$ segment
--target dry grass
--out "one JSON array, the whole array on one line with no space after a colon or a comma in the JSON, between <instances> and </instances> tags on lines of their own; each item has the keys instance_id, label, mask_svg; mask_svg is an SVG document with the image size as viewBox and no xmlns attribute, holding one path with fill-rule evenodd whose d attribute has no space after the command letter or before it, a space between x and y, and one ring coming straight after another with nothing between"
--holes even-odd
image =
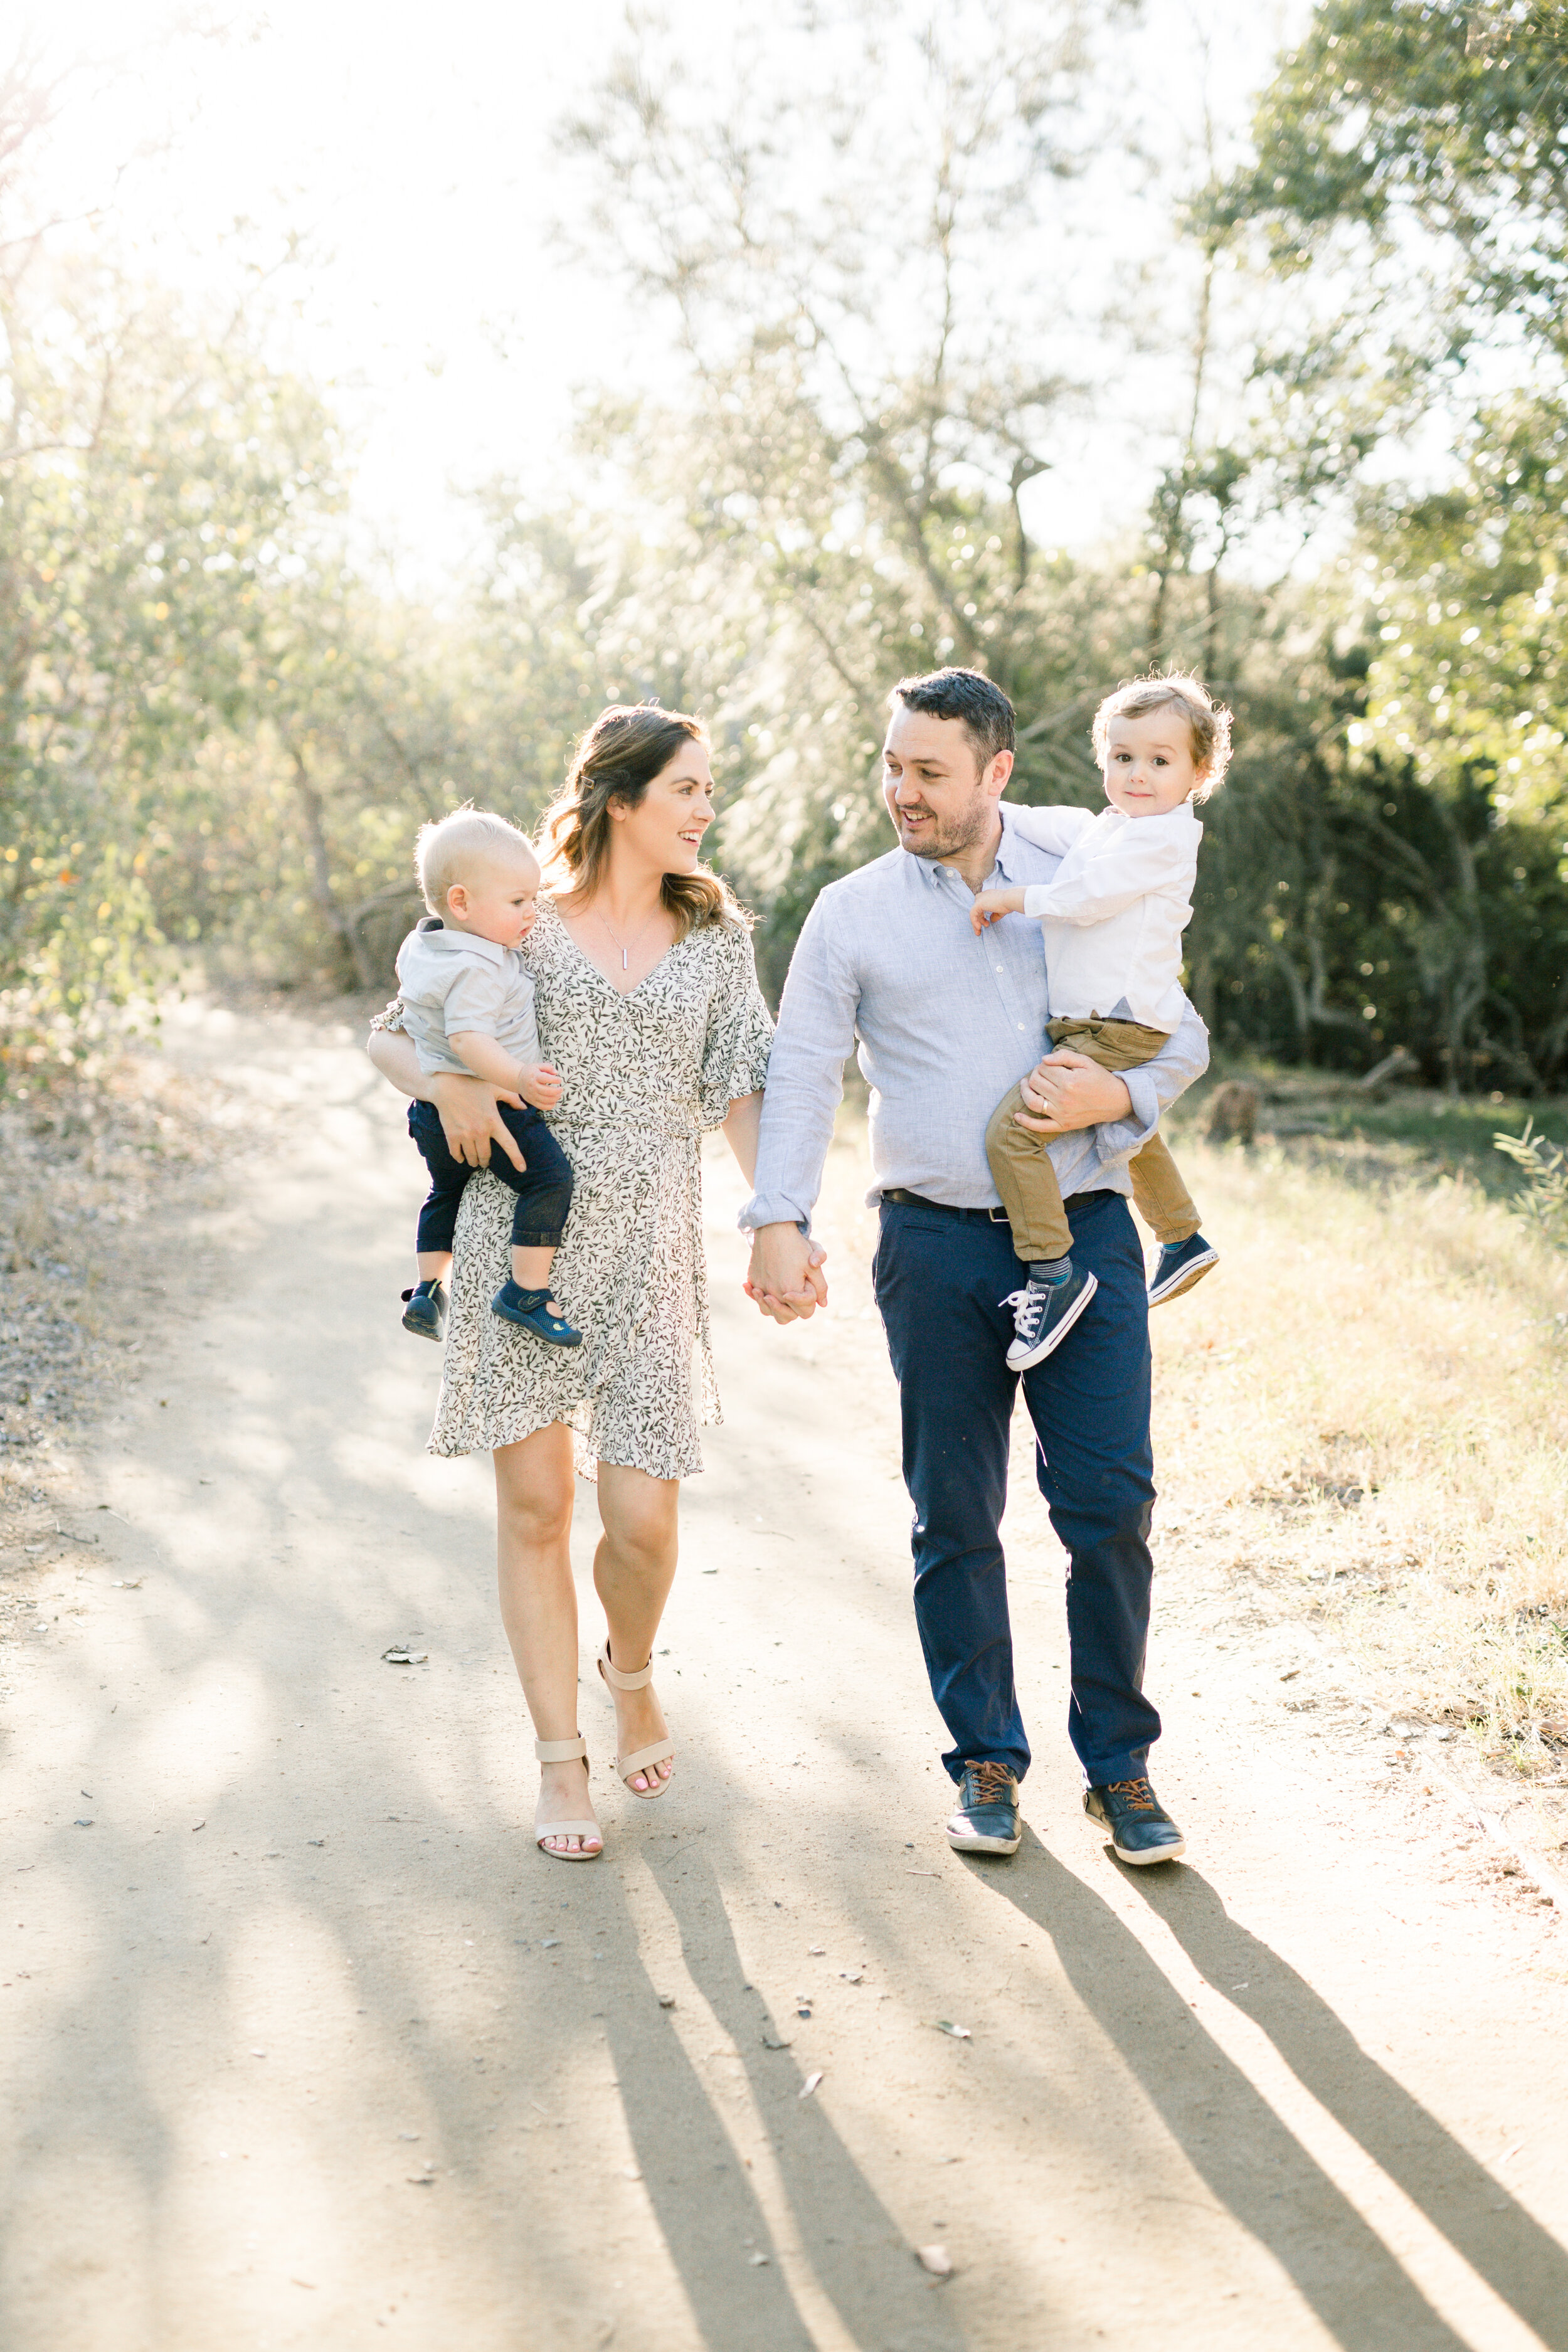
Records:
<instances>
[{"instance_id":1,"label":"dry grass","mask_svg":"<svg viewBox=\"0 0 1568 2352\"><path fill-rule=\"evenodd\" d=\"M1225 1262L1197 1290L1156 1314L1156 1460L1166 1503L1230 1551L1236 1564L1334 1617L1388 1703L1472 1727L1489 1753L1531 1773L1551 1768L1568 1734L1568 1265L1465 1171L1434 1174L1406 1153L1359 1143L1211 1150L1189 1136L1179 1139L1180 1160Z\"/></svg>"},{"instance_id":2,"label":"dry grass","mask_svg":"<svg viewBox=\"0 0 1568 2352\"><path fill-rule=\"evenodd\" d=\"M198 1089L153 1050L129 1048L90 1070L55 1071L0 1098L0 1150L8 1174L0 1209L0 1514L44 1508L47 1495L38 1485L48 1449L112 1392L141 1342L121 1330L163 1278L156 1256L137 1229L153 1206L167 1207L175 1185L185 1199L192 1176L216 1164L229 1146L208 1089ZM0 1550L16 1531L0 1525Z\"/></svg>"}]
</instances>

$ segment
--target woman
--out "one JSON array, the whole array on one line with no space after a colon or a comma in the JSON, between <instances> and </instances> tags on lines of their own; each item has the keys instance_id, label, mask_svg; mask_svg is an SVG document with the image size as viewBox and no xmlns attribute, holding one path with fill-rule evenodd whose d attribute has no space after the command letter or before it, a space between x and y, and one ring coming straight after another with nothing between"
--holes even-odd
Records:
<instances>
[{"instance_id":1,"label":"woman","mask_svg":"<svg viewBox=\"0 0 1568 2352\"><path fill-rule=\"evenodd\" d=\"M676 1568L679 1480L701 1468L697 1424L718 1416L708 1321L699 1155L700 1133L721 1125L750 1183L771 1034L743 916L723 884L699 863L701 839L713 817L709 744L698 719L652 708L606 709L584 737L540 837L549 896L522 950L534 979L542 1049L564 1086L551 1124L574 1165L574 1203L552 1274L553 1295L584 1338L579 1349L552 1349L492 1315L489 1301L506 1274L512 1196L488 1172L468 1184L458 1223L443 1386L429 1445L439 1455L491 1450L496 1469L500 1610L535 1730L542 1777L534 1830L542 1852L574 1862L602 1852L577 1713L578 1629L569 1546L575 1466L596 1480L603 1532L594 1568L609 1633L598 1664L616 1706L619 1772L635 1796L655 1800L668 1788L674 1751L650 1675L655 1638ZM394 1007L370 1040L372 1060L400 1090L435 1101L452 1151L475 1167L511 1143L495 1114L497 1090L473 1078L424 1076Z\"/></svg>"}]
</instances>

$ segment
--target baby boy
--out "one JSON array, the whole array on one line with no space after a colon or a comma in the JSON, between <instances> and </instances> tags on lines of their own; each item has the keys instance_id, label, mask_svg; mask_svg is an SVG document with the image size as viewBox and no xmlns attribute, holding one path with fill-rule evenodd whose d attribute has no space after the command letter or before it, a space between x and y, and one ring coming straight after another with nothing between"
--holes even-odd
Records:
<instances>
[{"instance_id":1,"label":"baby boy","mask_svg":"<svg viewBox=\"0 0 1568 2352\"><path fill-rule=\"evenodd\" d=\"M422 1072L473 1075L524 1097L522 1108L498 1104L499 1114L521 1154L521 1167L493 1150L489 1168L516 1196L511 1235L511 1274L491 1301L494 1313L552 1346L577 1347L583 1335L563 1318L549 1288L552 1265L572 1200L573 1170L536 1106L555 1106L561 1092L557 1073L541 1060L532 984L520 950L535 919L542 871L526 835L501 816L465 807L421 828L416 847L416 872L428 915L402 943L396 965L405 1025L415 1042ZM432 1184L417 1222L416 1286L405 1293L404 1328L435 1340L443 1337L454 1233L461 1195L474 1170L451 1156L435 1107L418 1099L410 1105L408 1128L428 1168Z\"/></svg>"}]
</instances>

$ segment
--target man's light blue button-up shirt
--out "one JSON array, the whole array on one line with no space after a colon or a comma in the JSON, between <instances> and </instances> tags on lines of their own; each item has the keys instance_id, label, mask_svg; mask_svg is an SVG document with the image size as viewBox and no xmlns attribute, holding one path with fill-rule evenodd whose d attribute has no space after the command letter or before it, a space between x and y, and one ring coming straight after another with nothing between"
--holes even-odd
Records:
<instances>
[{"instance_id":1,"label":"man's light blue button-up shirt","mask_svg":"<svg viewBox=\"0 0 1568 2352\"><path fill-rule=\"evenodd\" d=\"M754 1192L739 1215L742 1228L810 1219L842 1089L843 1065L853 1049L870 1088L871 1200L900 1188L953 1207L999 1206L983 1145L990 1113L1048 1047L1049 989L1040 925L1017 915L975 934L971 922L972 891L956 871L899 848L823 890L801 931L784 992L764 1096ZM1147 1065L1121 1073L1132 1103L1130 1121L1068 1133L1047 1146L1064 1197L1092 1189L1131 1191L1126 1161L1155 1130L1161 1111L1207 1067L1207 1032L1190 1006L1168 1045ZM1048 883L1061 860L1021 839L1002 803L1003 835L987 887Z\"/></svg>"}]
</instances>

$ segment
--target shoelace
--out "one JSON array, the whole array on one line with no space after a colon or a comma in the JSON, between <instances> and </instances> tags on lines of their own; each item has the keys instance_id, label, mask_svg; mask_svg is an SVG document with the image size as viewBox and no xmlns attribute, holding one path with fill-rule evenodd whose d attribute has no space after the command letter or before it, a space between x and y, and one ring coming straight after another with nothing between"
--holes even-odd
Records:
<instances>
[{"instance_id":1,"label":"shoelace","mask_svg":"<svg viewBox=\"0 0 1568 2352\"><path fill-rule=\"evenodd\" d=\"M1037 1336L1051 1295L1047 1288L1031 1286L1009 1295L998 1303L1001 1307L1013 1308L1016 1334L1031 1342Z\"/></svg>"},{"instance_id":2,"label":"shoelace","mask_svg":"<svg viewBox=\"0 0 1568 2352\"><path fill-rule=\"evenodd\" d=\"M976 1785L975 1801L984 1804L1011 1801L1011 1775L1006 1766L991 1759L979 1760L966 1759L965 1770L973 1780Z\"/></svg>"},{"instance_id":3,"label":"shoelace","mask_svg":"<svg viewBox=\"0 0 1568 2352\"><path fill-rule=\"evenodd\" d=\"M1156 1802L1151 1784L1146 1778L1110 1784L1108 1794L1123 1799L1132 1809L1142 1811L1156 1810Z\"/></svg>"}]
</instances>

